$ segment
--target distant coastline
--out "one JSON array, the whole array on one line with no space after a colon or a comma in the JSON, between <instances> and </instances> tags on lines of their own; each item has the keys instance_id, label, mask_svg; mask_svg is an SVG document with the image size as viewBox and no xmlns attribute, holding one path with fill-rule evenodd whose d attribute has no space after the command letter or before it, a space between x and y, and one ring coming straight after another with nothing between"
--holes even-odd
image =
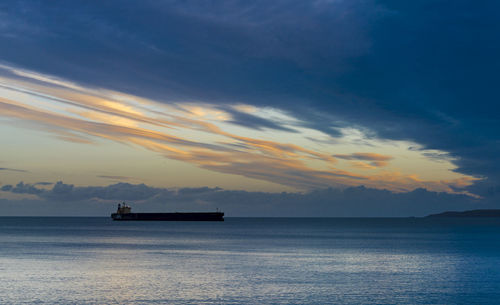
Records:
<instances>
[{"instance_id":1,"label":"distant coastline","mask_svg":"<svg viewBox=\"0 0 500 305\"><path fill-rule=\"evenodd\" d=\"M479 210L457 211L448 211L436 214L431 214L425 217L434 218L441 218L462 217L460 218L467 217L471 217L469 218L478 217L500 217L500 209L477 209Z\"/></svg>"}]
</instances>

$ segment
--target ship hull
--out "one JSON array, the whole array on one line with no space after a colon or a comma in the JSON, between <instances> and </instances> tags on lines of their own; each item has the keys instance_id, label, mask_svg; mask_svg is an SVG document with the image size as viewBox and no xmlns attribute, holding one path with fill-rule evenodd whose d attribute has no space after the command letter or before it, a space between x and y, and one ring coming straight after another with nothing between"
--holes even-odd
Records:
<instances>
[{"instance_id":1,"label":"ship hull","mask_svg":"<svg viewBox=\"0 0 500 305\"><path fill-rule=\"evenodd\" d=\"M131 213L123 214L115 213L111 214L111 219L118 221L224 221L224 213L220 212L210 212L206 213Z\"/></svg>"}]
</instances>

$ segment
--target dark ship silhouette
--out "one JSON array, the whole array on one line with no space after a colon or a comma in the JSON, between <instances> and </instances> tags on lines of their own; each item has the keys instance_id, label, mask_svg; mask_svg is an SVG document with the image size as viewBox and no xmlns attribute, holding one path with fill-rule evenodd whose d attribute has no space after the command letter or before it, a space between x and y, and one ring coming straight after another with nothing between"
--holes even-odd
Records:
<instances>
[{"instance_id":1,"label":"dark ship silhouette","mask_svg":"<svg viewBox=\"0 0 500 305\"><path fill-rule=\"evenodd\" d=\"M194 212L182 213L178 212L172 213L131 213L131 207L127 205L123 202L122 204L118 204L117 212L111 214L111 219L118 221L224 221L224 213L217 210L216 212Z\"/></svg>"}]
</instances>

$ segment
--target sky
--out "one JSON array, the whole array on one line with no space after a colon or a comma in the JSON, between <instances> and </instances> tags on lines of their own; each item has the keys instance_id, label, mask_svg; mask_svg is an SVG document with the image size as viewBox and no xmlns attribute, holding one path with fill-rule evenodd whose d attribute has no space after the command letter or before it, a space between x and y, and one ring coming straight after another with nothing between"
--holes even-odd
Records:
<instances>
[{"instance_id":1,"label":"sky","mask_svg":"<svg viewBox=\"0 0 500 305\"><path fill-rule=\"evenodd\" d=\"M500 66L499 4L493 1L420 1L416 2L355 0L277 1L6 1L0 3L0 215L108 215L119 201L129 201L135 211L206 211L221 208L230 216L420 216L435 212L481 208L500 208L500 110L496 85Z\"/></svg>"}]
</instances>

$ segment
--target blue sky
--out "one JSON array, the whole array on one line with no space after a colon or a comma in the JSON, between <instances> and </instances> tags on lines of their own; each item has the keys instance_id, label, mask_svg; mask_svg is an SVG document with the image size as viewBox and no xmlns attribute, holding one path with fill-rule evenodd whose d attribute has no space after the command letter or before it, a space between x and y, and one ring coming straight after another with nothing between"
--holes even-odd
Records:
<instances>
[{"instance_id":1,"label":"blue sky","mask_svg":"<svg viewBox=\"0 0 500 305\"><path fill-rule=\"evenodd\" d=\"M2 104L0 121L4 148L0 155L0 184L13 186L21 181L51 190L57 181L81 187L100 186L118 182L140 183L159 188L213 187L250 192L276 192L312 192L330 188L341 189L365 186L370 189L387 190L395 194L422 189L451 196L442 200L444 209L453 196L467 196L473 204L494 207L500 191L499 159L500 153L498 92L496 88L500 46L498 4L493 1L474 3L470 1L333 1L107 1L64 1L47 3L42 1L7 1L0 4L0 78ZM48 199L35 194L29 198L5 189L0 196L5 203ZM53 159L53 150L65 153ZM425 213L429 208L423 207L415 213ZM336 209L326 209L333 217ZM39 182L53 183L49 185L35 185Z\"/></svg>"}]
</instances>

